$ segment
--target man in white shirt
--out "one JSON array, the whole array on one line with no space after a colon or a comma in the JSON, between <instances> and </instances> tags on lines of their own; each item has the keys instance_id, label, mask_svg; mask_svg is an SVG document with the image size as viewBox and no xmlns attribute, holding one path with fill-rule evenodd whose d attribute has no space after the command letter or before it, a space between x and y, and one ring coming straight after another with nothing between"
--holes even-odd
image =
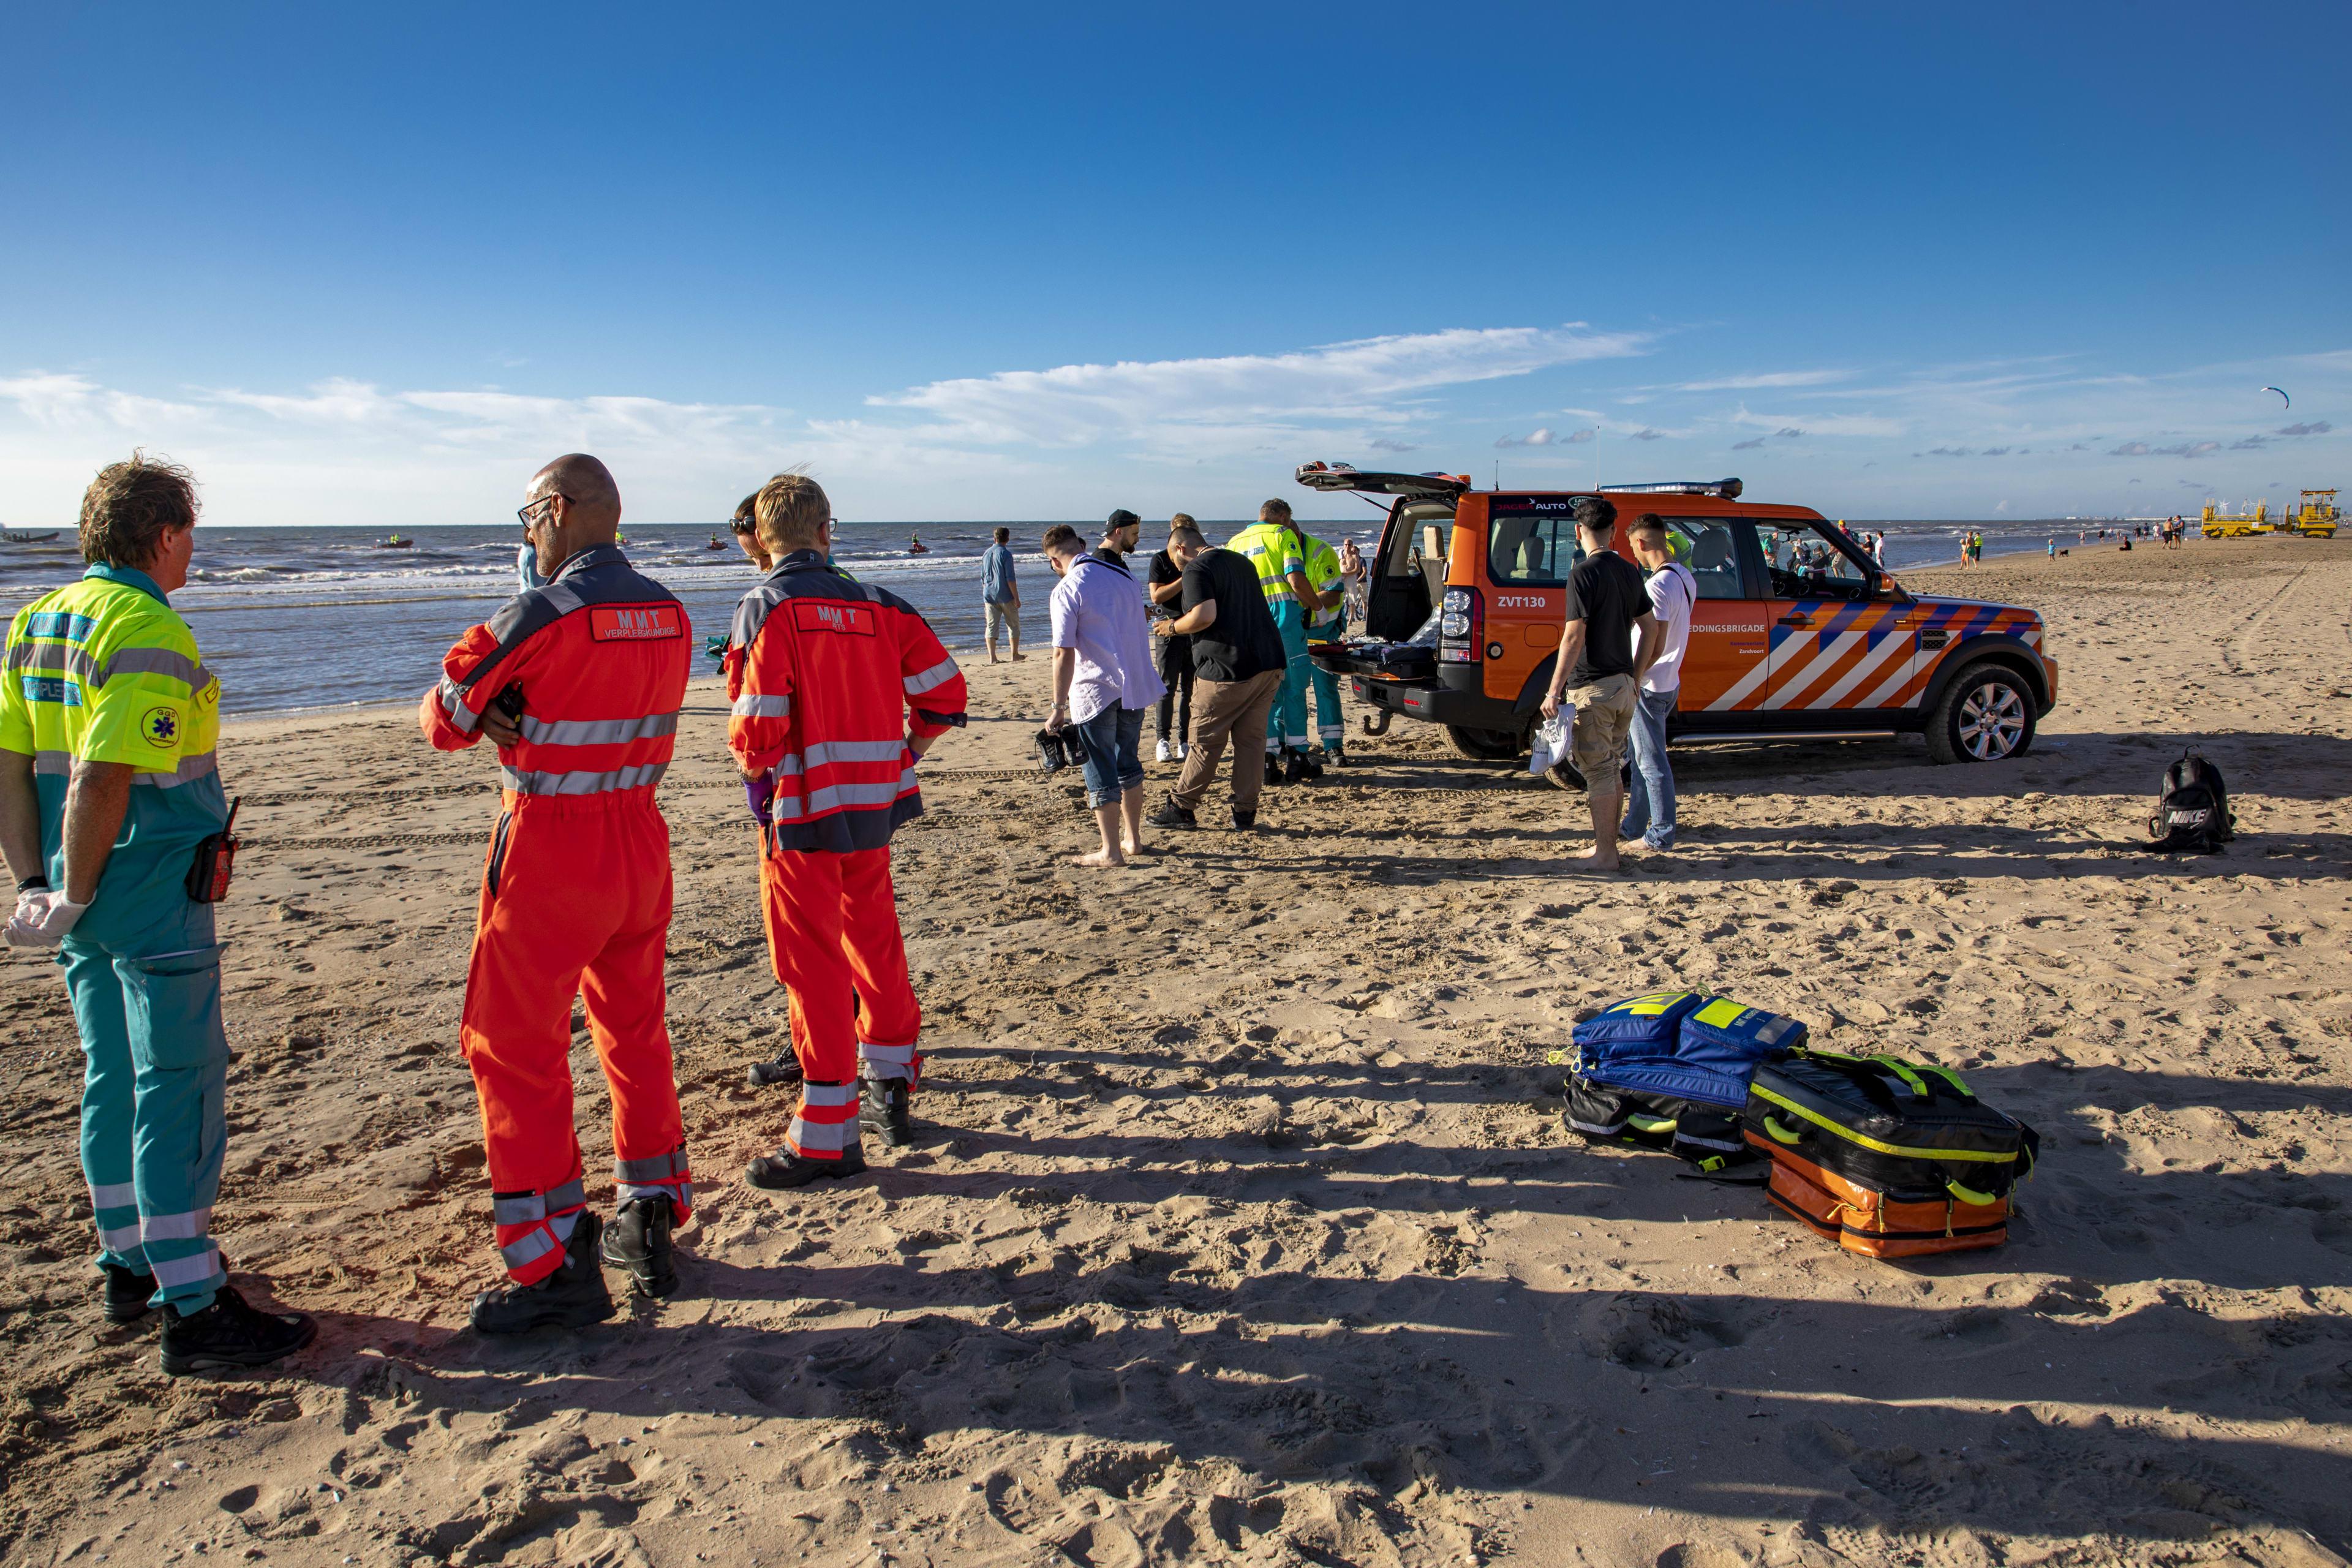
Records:
<instances>
[{"instance_id":1,"label":"man in white shirt","mask_svg":"<svg viewBox=\"0 0 2352 1568\"><path fill-rule=\"evenodd\" d=\"M1656 513L1643 513L1632 525L1627 534L1634 561L1647 575L1646 586L1655 619L1664 631L1661 651L1642 677L1631 733L1633 772L1619 836L1622 841L1639 837L1649 849L1663 851L1673 847L1676 795L1666 748L1666 726L1678 697L1679 668L1686 649L1697 586L1695 575L1673 557L1664 523Z\"/></svg>"},{"instance_id":2,"label":"man in white shirt","mask_svg":"<svg viewBox=\"0 0 2352 1568\"><path fill-rule=\"evenodd\" d=\"M1089 798L1102 839L1099 851L1072 859L1082 867L1115 867L1146 852L1140 838L1144 795L1139 743L1144 715L1166 689L1155 668L1141 593L1123 563L1087 553L1082 536L1066 525L1057 525L1045 535L1043 548L1060 582L1050 598L1055 706L1046 729L1075 737L1079 745Z\"/></svg>"}]
</instances>

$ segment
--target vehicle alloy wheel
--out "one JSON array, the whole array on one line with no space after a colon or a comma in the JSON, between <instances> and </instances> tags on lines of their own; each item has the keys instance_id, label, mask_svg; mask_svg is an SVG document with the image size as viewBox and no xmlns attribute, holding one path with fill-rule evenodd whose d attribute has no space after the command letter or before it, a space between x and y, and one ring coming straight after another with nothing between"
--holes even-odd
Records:
<instances>
[{"instance_id":1,"label":"vehicle alloy wheel","mask_svg":"<svg viewBox=\"0 0 2352 1568\"><path fill-rule=\"evenodd\" d=\"M1926 734L1931 756L1939 763L1995 762L2021 755L2030 749L2036 727L2032 700L2015 673L2002 665L1988 662L1964 670L1946 690L1927 725Z\"/></svg>"}]
</instances>

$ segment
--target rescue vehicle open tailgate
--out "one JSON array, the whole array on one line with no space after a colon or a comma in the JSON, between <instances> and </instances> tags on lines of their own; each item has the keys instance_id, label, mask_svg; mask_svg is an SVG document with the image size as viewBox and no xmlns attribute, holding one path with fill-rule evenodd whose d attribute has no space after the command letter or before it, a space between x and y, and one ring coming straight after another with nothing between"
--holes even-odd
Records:
<instances>
[{"instance_id":1,"label":"rescue vehicle open tailgate","mask_svg":"<svg viewBox=\"0 0 2352 1568\"><path fill-rule=\"evenodd\" d=\"M1516 722L1507 704L1498 704L1478 693L1460 691L1441 686L1433 676L1399 678L1349 672L1349 690L1353 700L1379 711L1400 713L1423 721L1478 728L1504 728ZM1328 668L1339 669L1342 666L1327 658L1320 660Z\"/></svg>"}]
</instances>

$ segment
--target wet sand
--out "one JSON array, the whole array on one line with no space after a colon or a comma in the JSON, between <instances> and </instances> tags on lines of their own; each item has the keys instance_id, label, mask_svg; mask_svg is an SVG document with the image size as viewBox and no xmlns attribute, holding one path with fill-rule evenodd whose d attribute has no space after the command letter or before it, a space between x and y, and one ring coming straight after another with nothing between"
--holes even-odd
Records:
<instances>
[{"instance_id":1,"label":"wet sand","mask_svg":"<svg viewBox=\"0 0 2352 1568\"><path fill-rule=\"evenodd\" d=\"M723 700L698 681L666 791L677 879L670 1015L699 1192L677 1299L588 1331L488 1343L463 1331L465 1303L496 1278L478 1122L455 1032L479 866L495 805L491 755L432 753L405 710L231 724L222 756L250 839L226 914L232 1143L216 1228L247 1293L320 1313L320 1342L268 1379L166 1380L149 1328L103 1325L74 1145L79 1056L54 968L25 954L2 961L0 1563L963 1563L1739 1564L2337 1563L2352 1537L2345 1436L2352 1383L2352 993L2343 791L2352 773L2352 543L2261 539L1906 574L1912 586L2020 600L2046 613L2064 685L2032 756L2006 765L1937 769L1916 739L1683 752L1681 847L1612 880L1570 875L1582 805L1514 768L1463 761L1422 726L1349 742L1360 765L1266 795L1260 834L1157 836L1171 853L1110 873L1057 864L1092 841L1076 784L1027 769L1048 664L972 666L974 721L926 763L928 814L898 837L898 879L932 1064L917 1111L937 1132L845 1189L766 1195L736 1179L783 1131L791 1100L743 1081L782 1024L757 920L753 838L723 760ZM1705 985L1807 1019L1822 1043L1936 1059L2041 1129L2046 1155L2007 1247L1906 1268L1840 1254L1741 1191L1688 1182L1665 1157L1586 1147L1562 1126L1555 1051L1581 1009L1663 983ZM2137 849L2161 769L2192 740L2227 773L2242 833L2226 856L2169 859ZM609 1205L605 1098L583 1032L575 1060L592 1200Z\"/></svg>"}]
</instances>

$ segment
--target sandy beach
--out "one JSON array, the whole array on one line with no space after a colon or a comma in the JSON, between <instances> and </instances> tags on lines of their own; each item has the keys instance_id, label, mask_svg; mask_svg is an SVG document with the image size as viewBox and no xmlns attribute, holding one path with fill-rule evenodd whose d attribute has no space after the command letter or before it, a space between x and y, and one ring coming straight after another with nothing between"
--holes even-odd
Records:
<instances>
[{"instance_id":1,"label":"sandy beach","mask_svg":"<svg viewBox=\"0 0 2352 1568\"><path fill-rule=\"evenodd\" d=\"M232 1142L215 1230L247 1293L320 1314L320 1342L268 1379L166 1379L152 1329L103 1324L75 1140L81 1057L55 968L23 953L1 961L0 1564L246 1561L278 1564L1525 1564L1923 1568L2032 1563L2341 1563L2352 1550L2352 982L2343 792L2352 771L2352 543L2264 538L1905 574L1913 588L2012 600L2044 612L2064 685L2031 757L1997 766L1934 768L1918 739L1684 751L1680 847L1611 879L1570 875L1582 805L1520 769L1461 760L1426 726L1349 741L1353 767L1266 795L1260 834L1158 835L1169 854L1110 873L1060 864L1092 840L1075 780L1037 775L1024 748L1046 705L1047 661L971 663L972 720L925 763L927 814L897 839L897 879L931 1061L915 1110L935 1133L843 1189L770 1195L738 1179L782 1134L791 1096L744 1082L783 1026L757 915L756 842L724 755L724 695L696 680L663 796L676 842L669 1013L698 1190L677 1297L592 1331L487 1342L463 1329L470 1296L496 1280L478 1122L455 1028L496 777L492 754L430 752L407 709L229 724L221 760L248 840L226 915ZM1937 1060L2040 1129L2045 1153L2007 1248L1900 1267L1839 1253L1742 1190L1681 1179L1669 1158L1585 1145L1563 1127L1556 1052L1582 1010L1663 984L1706 987L1806 1019L1819 1042ZM2191 742L2226 772L2241 826L2227 855L2172 859L2137 849L2162 769ZM574 1059L592 1203L609 1208L607 1104L582 1023Z\"/></svg>"}]
</instances>

